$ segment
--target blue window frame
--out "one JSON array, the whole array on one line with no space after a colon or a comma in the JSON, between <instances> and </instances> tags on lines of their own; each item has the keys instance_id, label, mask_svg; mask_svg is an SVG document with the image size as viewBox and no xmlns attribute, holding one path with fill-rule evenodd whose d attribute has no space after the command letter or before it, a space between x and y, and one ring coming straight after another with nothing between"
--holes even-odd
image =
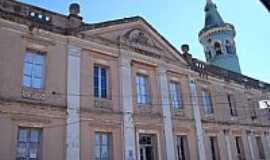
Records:
<instances>
[{"instance_id":1,"label":"blue window frame","mask_svg":"<svg viewBox=\"0 0 270 160\"><path fill-rule=\"evenodd\" d=\"M204 113L207 114L213 114L214 112L211 98L210 93L208 89L203 89L202 92L202 100L204 109Z\"/></svg>"},{"instance_id":2,"label":"blue window frame","mask_svg":"<svg viewBox=\"0 0 270 160\"><path fill-rule=\"evenodd\" d=\"M149 97L148 82L147 76L141 74L137 74L136 77L136 83L137 99L137 103L140 104L145 104L149 103Z\"/></svg>"},{"instance_id":3,"label":"blue window frame","mask_svg":"<svg viewBox=\"0 0 270 160\"><path fill-rule=\"evenodd\" d=\"M96 144L95 148L96 154L95 152L96 156L95 155L96 159L97 160L108 160L112 159L110 157L111 150L110 145L110 133L108 133L96 132L95 135Z\"/></svg>"},{"instance_id":4,"label":"blue window frame","mask_svg":"<svg viewBox=\"0 0 270 160\"><path fill-rule=\"evenodd\" d=\"M40 160L41 158L41 142L42 130L37 128L24 128L20 127L18 128L17 139L16 158L16 160Z\"/></svg>"},{"instance_id":5,"label":"blue window frame","mask_svg":"<svg viewBox=\"0 0 270 160\"><path fill-rule=\"evenodd\" d=\"M172 107L175 109L183 108L182 98L180 85L179 83L174 81L170 81L169 88L171 103Z\"/></svg>"},{"instance_id":6,"label":"blue window frame","mask_svg":"<svg viewBox=\"0 0 270 160\"><path fill-rule=\"evenodd\" d=\"M94 67L94 93L95 97L102 98L107 98L107 85L108 87L107 82L108 84L107 79L107 68L105 67L100 66L96 65Z\"/></svg>"},{"instance_id":7,"label":"blue window frame","mask_svg":"<svg viewBox=\"0 0 270 160\"><path fill-rule=\"evenodd\" d=\"M45 59L45 55L37 52L27 50L25 54L24 63L23 78L22 83L23 87L33 88L36 89L40 89L44 88L44 83Z\"/></svg>"}]
</instances>

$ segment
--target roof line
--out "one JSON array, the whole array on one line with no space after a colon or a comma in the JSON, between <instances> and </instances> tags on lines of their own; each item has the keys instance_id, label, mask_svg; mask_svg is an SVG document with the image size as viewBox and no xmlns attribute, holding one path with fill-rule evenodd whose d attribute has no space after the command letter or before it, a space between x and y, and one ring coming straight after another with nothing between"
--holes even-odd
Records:
<instances>
[{"instance_id":1,"label":"roof line","mask_svg":"<svg viewBox=\"0 0 270 160\"><path fill-rule=\"evenodd\" d=\"M141 20L142 21L148 26L167 44L181 57L186 61L183 56L177 48L176 48L162 35L149 23L142 17L140 16L131 16L133 17L129 17L117 19L101 22L90 24L92 23L86 24L85 25L82 31L88 30L97 29L114 25L117 25L125 23L134 22Z\"/></svg>"},{"instance_id":2,"label":"roof line","mask_svg":"<svg viewBox=\"0 0 270 160\"><path fill-rule=\"evenodd\" d=\"M46 12L57 15L57 16L61 16L66 18L69 16L59 13L60 12L55 12L50 10L46 8L36 6L23 2L16 0L10 0L12 1L18 4L18 5L22 5L33 8L39 10L44 11L42 12Z\"/></svg>"}]
</instances>

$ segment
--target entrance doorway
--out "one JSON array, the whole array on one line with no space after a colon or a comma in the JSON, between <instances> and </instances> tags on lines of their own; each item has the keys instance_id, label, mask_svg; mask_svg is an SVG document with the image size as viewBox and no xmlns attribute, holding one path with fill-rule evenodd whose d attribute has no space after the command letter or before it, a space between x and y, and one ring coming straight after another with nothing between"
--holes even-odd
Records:
<instances>
[{"instance_id":1,"label":"entrance doorway","mask_svg":"<svg viewBox=\"0 0 270 160\"><path fill-rule=\"evenodd\" d=\"M140 160L158 160L157 155L157 150L156 143L157 145L156 135L150 134L140 134L139 137L139 144Z\"/></svg>"}]
</instances>

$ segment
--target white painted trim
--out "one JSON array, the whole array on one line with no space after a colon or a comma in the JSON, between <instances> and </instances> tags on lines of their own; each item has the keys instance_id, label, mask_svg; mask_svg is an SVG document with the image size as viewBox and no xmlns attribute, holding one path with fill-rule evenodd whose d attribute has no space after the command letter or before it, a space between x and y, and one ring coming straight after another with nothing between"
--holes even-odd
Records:
<instances>
[{"instance_id":1,"label":"white painted trim","mask_svg":"<svg viewBox=\"0 0 270 160\"><path fill-rule=\"evenodd\" d=\"M156 136L157 140L157 146L156 146L158 150L158 160L162 160L163 158L161 156L161 150L160 139L160 135L159 131L154 130L150 130L138 129L137 133L136 131L136 136L137 154L138 160L140 160L140 151L139 136L141 134L152 134Z\"/></svg>"},{"instance_id":2,"label":"white painted trim","mask_svg":"<svg viewBox=\"0 0 270 160\"><path fill-rule=\"evenodd\" d=\"M141 74L145 75L149 74L147 70L143 69L140 68L140 70L139 68L137 72Z\"/></svg>"}]
</instances>

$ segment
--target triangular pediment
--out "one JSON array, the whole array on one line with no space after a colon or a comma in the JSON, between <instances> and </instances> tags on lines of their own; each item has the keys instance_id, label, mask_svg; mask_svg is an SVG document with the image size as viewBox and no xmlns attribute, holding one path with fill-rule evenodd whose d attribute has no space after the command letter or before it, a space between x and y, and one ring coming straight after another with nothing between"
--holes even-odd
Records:
<instances>
[{"instance_id":1,"label":"triangular pediment","mask_svg":"<svg viewBox=\"0 0 270 160\"><path fill-rule=\"evenodd\" d=\"M87 29L81 32L87 37L91 37L93 39L97 39L122 45L133 48L138 49L141 51L149 52L152 56L166 59L166 61L176 61L182 64L186 65L187 63L175 48L164 38L149 24L143 19L139 18L138 20L129 22L125 21L121 23L120 19L118 24L116 20L110 25L106 24L106 25L99 27L95 27L91 26L87 31Z\"/></svg>"}]
</instances>

